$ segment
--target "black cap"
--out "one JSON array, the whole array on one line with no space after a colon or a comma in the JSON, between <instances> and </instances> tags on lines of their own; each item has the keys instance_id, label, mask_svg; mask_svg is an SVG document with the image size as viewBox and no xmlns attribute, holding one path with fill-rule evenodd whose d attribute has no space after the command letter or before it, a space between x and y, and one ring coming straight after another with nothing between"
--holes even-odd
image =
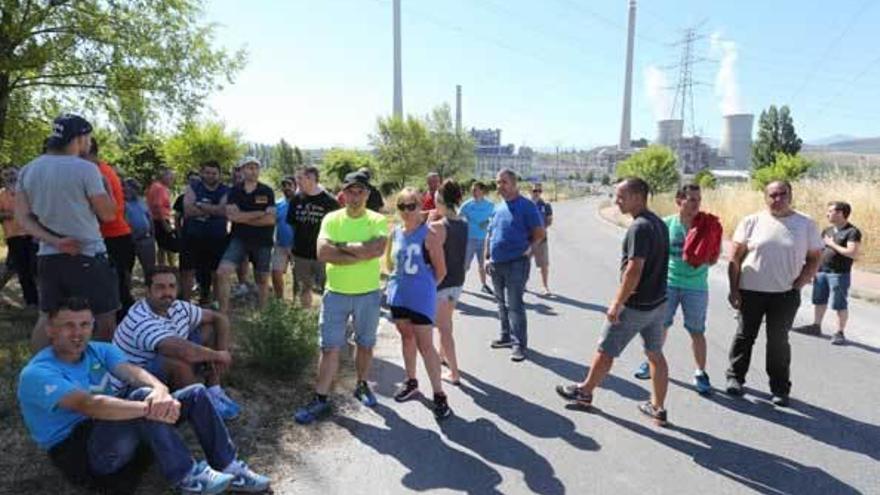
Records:
<instances>
[{"instance_id":1,"label":"black cap","mask_svg":"<svg viewBox=\"0 0 880 495\"><path fill-rule=\"evenodd\" d=\"M82 117L74 114L64 114L53 120L53 132L48 138L46 144L52 147L64 146L71 142L74 138L91 133L93 129L92 125Z\"/></svg>"},{"instance_id":2,"label":"black cap","mask_svg":"<svg viewBox=\"0 0 880 495\"><path fill-rule=\"evenodd\" d=\"M346 175L343 181L342 188L343 190L353 185L360 185L366 189L368 188L369 184L369 180L368 176L359 171L357 172L352 172Z\"/></svg>"}]
</instances>

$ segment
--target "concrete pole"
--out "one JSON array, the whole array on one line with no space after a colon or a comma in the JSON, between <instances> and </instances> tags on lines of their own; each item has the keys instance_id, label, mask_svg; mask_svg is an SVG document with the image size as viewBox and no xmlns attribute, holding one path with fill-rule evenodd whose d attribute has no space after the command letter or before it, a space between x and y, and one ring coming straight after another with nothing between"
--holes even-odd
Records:
<instances>
[{"instance_id":1,"label":"concrete pole","mask_svg":"<svg viewBox=\"0 0 880 495\"><path fill-rule=\"evenodd\" d=\"M631 140L631 116L632 84L633 62L634 42L636 11L636 0L629 0L629 11L627 41L626 59L624 89L621 130L620 134L619 149L626 150L630 148Z\"/></svg>"},{"instance_id":2,"label":"concrete pole","mask_svg":"<svg viewBox=\"0 0 880 495\"><path fill-rule=\"evenodd\" d=\"M456 85L456 110L455 131L457 135L460 135L462 131L462 89L461 85Z\"/></svg>"},{"instance_id":3,"label":"concrete pole","mask_svg":"<svg viewBox=\"0 0 880 495\"><path fill-rule=\"evenodd\" d=\"M394 51L394 82L393 113L394 117L403 118L402 87L401 39L401 0L393 0L393 29Z\"/></svg>"}]
</instances>

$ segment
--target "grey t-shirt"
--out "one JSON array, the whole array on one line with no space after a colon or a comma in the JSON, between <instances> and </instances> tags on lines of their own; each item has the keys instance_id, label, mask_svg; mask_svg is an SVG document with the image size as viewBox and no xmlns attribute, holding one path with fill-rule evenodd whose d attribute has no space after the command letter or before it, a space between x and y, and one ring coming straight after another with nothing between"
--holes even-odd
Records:
<instances>
[{"instance_id":1,"label":"grey t-shirt","mask_svg":"<svg viewBox=\"0 0 880 495\"><path fill-rule=\"evenodd\" d=\"M26 193L32 213L36 216L40 224L56 235L74 238L81 242L82 255L91 256L107 251L100 232L99 221L89 202L90 197L107 193L101 174L95 164L71 155L42 155L32 161L22 169L19 178L20 189ZM41 242L38 255L60 254L59 250L52 245Z\"/></svg>"},{"instance_id":2,"label":"grey t-shirt","mask_svg":"<svg viewBox=\"0 0 880 495\"><path fill-rule=\"evenodd\" d=\"M638 310L651 310L663 304L666 300L669 251L669 239L668 228L663 220L648 209L636 216L626 233L622 247L621 276L631 258L644 258L644 264L640 279L635 291L625 303L626 307Z\"/></svg>"}]
</instances>

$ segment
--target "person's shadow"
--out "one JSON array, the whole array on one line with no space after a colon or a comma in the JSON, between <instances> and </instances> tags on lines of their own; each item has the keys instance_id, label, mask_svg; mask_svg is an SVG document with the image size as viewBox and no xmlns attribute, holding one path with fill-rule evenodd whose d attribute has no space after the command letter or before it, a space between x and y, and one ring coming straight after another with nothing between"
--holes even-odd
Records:
<instances>
[{"instance_id":1,"label":"person's shadow","mask_svg":"<svg viewBox=\"0 0 880 495\"><path fill-rule=\"evenodd\" d=\"M490 310L463 302L464 301L459 301L456 305L456 309L461 312L461 314L466 316L481 317L497 319L498 315L497 309L494 308Z\"/></svg>"},{"instance_id":2,"label":"person's shadow","mask_svg":"<svg viewBox=\"0 0 880 495\"><path fill-rule=\"evenodd\" d=\"M607 312L607 306L581 301L562 295L555 293L550 296L546 296L540 293L536 296L554 303L559 303L571 306L580 309L597 312L604 314Z\"/></svg>"},{"instance_id":3,"label":"person's shadow","mask_svg":"<svg viewBox=\"0 0 880 495\"><path fill-rule=\"evenodd\" d=\"M865 455L880 462L880 426L859 421L828 410L791 398L790 409L801 414L793 414L784 408L773 407L769 402L753 402L744 398L734 398L721 393L711 395L710 400L733 411L759 418L774 424L784 426L822 443L859 454ZM749 394L769 401L769 396L747 388ZM670 378L670 382L684 388L692 388L692 385Z\"/></svg>"},{"instance_id":4,"label":"person's shadow","mask_svg":"<svg viewBox=\"0 0 880 495\"><path fill-rule=\"evenodd\" d=\"M534 349L528 349L528 360L556 374L560 377L570 382L581 382L587 375L588 367L565 359L540 353ZM640 386L609 373L603 381L599 388L611 390L622 396L635 401L644 401L650 397L650 393Z\"/></svg>"},{"instance_id":5,"label":"person's shadow","mask_svg":"<svg viewBox=\"0 0 880 495\"><path fill-rule=\"evenodd\" d=\"M861 493L856 489L831 475L819 467L807 466L780 456L677 425L670 425L667 430L676 431L690 438L694 442L669 436L656 429L647 427L597 410L595 414L635 433L651 439L691 457L696 464L741 484L750 489L760 493L770 495L815 493L840 495Z\"/></svg>"}]
</instances>

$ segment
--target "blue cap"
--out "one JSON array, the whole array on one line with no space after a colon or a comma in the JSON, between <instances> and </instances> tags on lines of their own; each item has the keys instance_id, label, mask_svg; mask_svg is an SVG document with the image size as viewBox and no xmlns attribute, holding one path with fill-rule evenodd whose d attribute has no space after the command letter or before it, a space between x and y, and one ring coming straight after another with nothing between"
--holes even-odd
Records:
<instances>
[{"instance_id":1,"label":"blue cap","mask_svg":"<svg viewBox=\"0 0 880 495\"><path fill-rule=\"evenodd\" d=\"M53 131L47 140L47 146L64 146L71 142L74 138L91 133L93 129L92 125L82 117L74 114L64 114L53 120Z\"/></svg>"}]
</instances>

